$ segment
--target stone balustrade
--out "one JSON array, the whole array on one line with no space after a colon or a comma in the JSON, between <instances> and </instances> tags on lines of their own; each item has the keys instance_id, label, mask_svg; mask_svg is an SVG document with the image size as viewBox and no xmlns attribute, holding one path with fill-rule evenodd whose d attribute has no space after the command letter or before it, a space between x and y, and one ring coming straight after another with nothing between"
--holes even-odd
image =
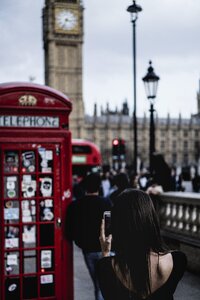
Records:
<instances>
[{"instance_id":1,"label":"stone balustrade","mask_svg":"<svg viewBox=\"0 0 200 300\"><path fill-rule=\"evenodd\" d=\"M200 248L200 194L195 193L173 192L167 192L157 197L157 208L160 220L161 230L164 237L167 237L186 244Z\"/></svg>"}]
</instances>

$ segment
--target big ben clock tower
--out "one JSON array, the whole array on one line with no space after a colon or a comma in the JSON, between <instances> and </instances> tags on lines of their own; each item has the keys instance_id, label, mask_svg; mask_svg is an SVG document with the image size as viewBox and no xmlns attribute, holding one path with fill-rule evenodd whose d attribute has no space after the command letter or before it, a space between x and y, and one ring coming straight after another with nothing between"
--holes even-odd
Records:
<instances>
[{"instance_id":1,"label":"big ben clock tower","mask_svg":"<svg viewBox=\"0 0 200 300\"><path fill-rule=\"evenodd\" d=\"M82 55L83 33L83 7L80 0L46 0L44 9L43 10L43 36L45 59L45 84L59 90L68 96L72 100L73 106L73 110L70 119L70 130L71 128L73 138L81 138L84 124L84 107L82 93Z\"/></svg>"}]
</instances>

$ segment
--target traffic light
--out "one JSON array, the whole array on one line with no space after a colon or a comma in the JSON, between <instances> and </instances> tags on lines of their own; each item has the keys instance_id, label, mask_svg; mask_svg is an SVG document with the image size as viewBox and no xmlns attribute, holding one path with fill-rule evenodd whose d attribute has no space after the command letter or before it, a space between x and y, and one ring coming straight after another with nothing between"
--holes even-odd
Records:
<instances>
[{"instance_id":1,"label":"traffic light","mask_svg":"<svg viewBox=\"0 0 200 300\"><path fill-rule=\"evenodd\" d=\"M119 141L119 154L121 155L125 155L126 150L125 145L125 140L121 139Z\"/></svg>"},{"instance_id":2,"label":"traffic light","mask_svg":"<svg viewBox=\"0 0 200 300\"><path fill-rule=\"evenodd\" d=\"M125 151L126 153L125 145L125 141L124 139L116 138L117 139L113 139L112 144L112 153L113 169L118 171L122 169L120 168L125 168L126 164L125 159Z\"/></svg>"},{"instance_id":3,"label":"traffic light","mask_svg":"<svg viewBox=\"0 0 200 300\"><path fill-rule=\"evenodd\" d=\"M125 155L126 150L125 147L125 140L123 139L113 139L112 144L112 155L115 156Z\"/></svg>"},{"instance_id":4,"label":"traffic light","mask_svg":"<svg viewBox=\"0 0 200 300\"><path fill-rule=\"evenodd\" d=\"M118 156L119 154L119 139L113 139L112 144L112 155L114 156Z\"/></svg>"}]
</instances>

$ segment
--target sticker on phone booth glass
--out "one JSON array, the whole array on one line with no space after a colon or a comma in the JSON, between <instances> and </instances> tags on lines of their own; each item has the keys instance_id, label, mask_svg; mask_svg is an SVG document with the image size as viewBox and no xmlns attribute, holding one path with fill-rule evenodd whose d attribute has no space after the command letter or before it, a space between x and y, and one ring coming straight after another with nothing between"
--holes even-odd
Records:
<instances>
[{"instance_id":1,"label":"sticker on phone booth glass","mask_svg":"<svg viewBox=\"0 0 200 300\"><path fill-rule=\"evenodd\" d=\"M17 254L8 254L7 257L7 265L9 266L14 265L18 265L18 259Z\"/></svg>"},{"instance_id":2,"label":"sticker on phone booth glass","mask_svg":"<svg viewBox=\"0 0 200 300\"><path fill-rule=\"evenodd\" d=\"M5 197L10 198L18 197L17 196L17 177L15 176L7 176L9 177L5 177L5 184L4 189L5 193Z\"/></svg>"},{"instance_id":3,"label":"sticker on phone booth glass","mask_svg":"<svg viewBox=\"0 0 200 300\"><path fill-rule=\"evenodd\" d=\"M13 226L9 226L5 227L5 234L6 238L18 238L19 236L19 227Z\"/></svg>"},{"instance_id":4,"label":"sticker on phone booth glass","mask_svg":"<svg viewBox=\"0 0 200 300\"><path fill-rule=\"evenodd\" d=\"M19 238L6 238L5 241L5 248L18 248L19 246Z\"/></svg>"},{"instance_id":5,"label":"sticker on phone booth glass","mask_svg":"<svg viewBox=\"0 0 200 300\"><path fill-rule=\"evenodd\" d=\"M12 151L7 151L5 152L4 163L4 171L7 172L11 173L18 172L19 161L18 152Z\"/></svg>"},{"instance_id":6,"label":"sticker on phone booth glass","mask_svg":"<svg viewBox=\"0 0 200 300\"><path fill-rule=\"evenodd\" d=\"M46 152L45 148L41 148L43 147L39 148L38 149L39 155L40 155L43 160L45 157L45 152Z\"/></svg>"},{"instance_id":7,"label":"sticker on phone booth glass","mask_svg":"<svg viewBox=\"0 0 200 300\"><path fill-rule=\"evenodd\" d=\"M35 155L34 151L27 151L22 153L22 164L23 168L22 171L27 172L34 172L35 170Z\"/></svg>"},{"instance_id":8,"label":"sticker on phone booth glass","mask_svg":"<svg viewBox=\"0 0 200 300\"><path fill-rule=\"evenodd\" d=\"M50 250L42 250L41 253L41 268L47 269L45 268L51 268L52 266L52 251Z\"/></svg>"},{"instance_id":9,"label":"sticker on phone booth glass","mask_svg":"<svg viewBox=\"0 0 200 300\"><path fill-rule=\"evenodd\" d=\"M42 275L40 276L40 280L41 284L46 284L53 283L53 275L51 274L47 274L49 275Z\"/></svg>"},{"instance_id":10,"label":"sticker on phone booth glass","mask_svg":"<svg viewBox=\"0 0 200 300\"><path fill-rule=\"evenodd\" d=\"M52 178L48 177L42 177L44 178L40 178L40 191L43 197L47 197L52 196Z\"/></svg>"},{"instance_id":11,"label":"sticker on phone booth glass","mask_svg":"<svg viewBox=\"0 0 200 300\"><path fill-rule=\"evenodd\" d=\"M45 199L44 201L45 207L53 207L53 200L51 199Z\"/></svg>"},{"instance_id":12,"label":"sticker on phone booth glass","mask_svg":"<svg viewBox=\"0 0 200 300\"><path fill-rule=\"evenodd\" d=\"M43 221L52 221L54 219L53 204L53 200L51 199L46 199L41 201L40 202L40 220Z\"/></svg>"},{"instance_id":13,"label":"sticker on phone booth glass","mask_svg":"<svg viewBox=\"0 0 200 300\"><path fill-rule=\"evenodd\" d=\"M23 175L22 184L21 186L23 194L23 197L28 197L26 198L34 197L36 192L36 181L34 176L28 175Z\"/></svg>"},{"instance_id":14,"label":"sticker on phone booth glass","mask_svg":"<svg viewBox=\"0 0 200 300\"><path fill-rule=\"evenodd\" d=\"M17 285L15 284L11 284L8 288L9 293L10 292L13 292L15 289L16 291Z\"/></svg>"},{"instance_id":15,"label":"sticker on phone booth glass","mask_svg":"<svg viewBox=\"0 0 200 300\"><path fill-rule=\"evenodd\" d=\"M35 225L31 226L24 226L24 231L22 235L22 239L24 243L30 244L31 243L35 243L36 241L36 230Z\"/></svg>"},{"instance_id":16,"label":"sticker on phone booth glass","mask_svg":"<svg viewBox=\"0 0 200 300\"><path fill-rule=\"evenodd\" d=\"M5 299L13 300L20 299L20 281L19 277L8 277L6 278L5 279Z\"/></svg>"},{"instance_id":17,"label":"sticker on phone booth glass","mask_svg":"<svg viewBox=\"0 0 200 300\"><path fill-rule=\"evenodd\" d=\"M46 150L45 148L41 148L39 149L40 159L41 157L40 166L40 171L43 173L48 173L52 172L52 165L53 155L53 151L51 150Z\"/></svg>"},{"instance_id":18,"label":"sticker on phone booth glass","mask_svg":"<svg viewBox=\"0 0 200 300\"><path fill-rule=\"evenodd\" d=\"M22 222L32 222L36 220L36 201L34 200L22 200L21 204L22 212Z\"/></svg>"},{"instance_id":19,"label":"sticker on phone booth glass","mask_svg":"<svg viewBox=\"0 0 200 300\"><path fill-rule=\"evenodd\" d=\"M19 220L19 208L5 208L4 211L4 219L7 220Z\"/></svg>"},{"instance_id":20,"label":"sticker on phone booth glass","mask_svg":"<svg viewBox=\"0 0 200 300\"><path fill-rule=\"evenodd\" d=\"M51 150L46 150L46 159L48 160L52 160L53 158L53 151Z\"/></svg>"},{"instance_id":21,"label":"sticker on phone booth glass","mask_svg":"<svg viewBox=\"0 0 200 300\"><path fill-rule=\"evenodd\" d=\"M12 223L14 221L19 221L20 214L19 213L19 201L17 200L6 200L4 203L4 220L9 221L6 223Z\"/></svg>"}]
</instances>

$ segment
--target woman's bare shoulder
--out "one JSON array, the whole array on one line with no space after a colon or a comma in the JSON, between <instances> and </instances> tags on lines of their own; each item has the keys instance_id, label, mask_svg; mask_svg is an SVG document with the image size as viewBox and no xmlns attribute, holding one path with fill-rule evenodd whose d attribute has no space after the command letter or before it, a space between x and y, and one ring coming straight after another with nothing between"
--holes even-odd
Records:
<instances>
[{"instance_id":1,"label":"woman's bare shoulder","mask_svg":"<svg viewBox=\"0 0 200 300\"><path fill-rule=\"evenodd\" d=\"M151 266L151 288L152 292L153 292L159 288L164 284L166 283L170 276L172 272L173 268L173 258L171 252L164 254L157 255L159 254L151 254L150 258Z\"/></svg>"}]
</instances>

